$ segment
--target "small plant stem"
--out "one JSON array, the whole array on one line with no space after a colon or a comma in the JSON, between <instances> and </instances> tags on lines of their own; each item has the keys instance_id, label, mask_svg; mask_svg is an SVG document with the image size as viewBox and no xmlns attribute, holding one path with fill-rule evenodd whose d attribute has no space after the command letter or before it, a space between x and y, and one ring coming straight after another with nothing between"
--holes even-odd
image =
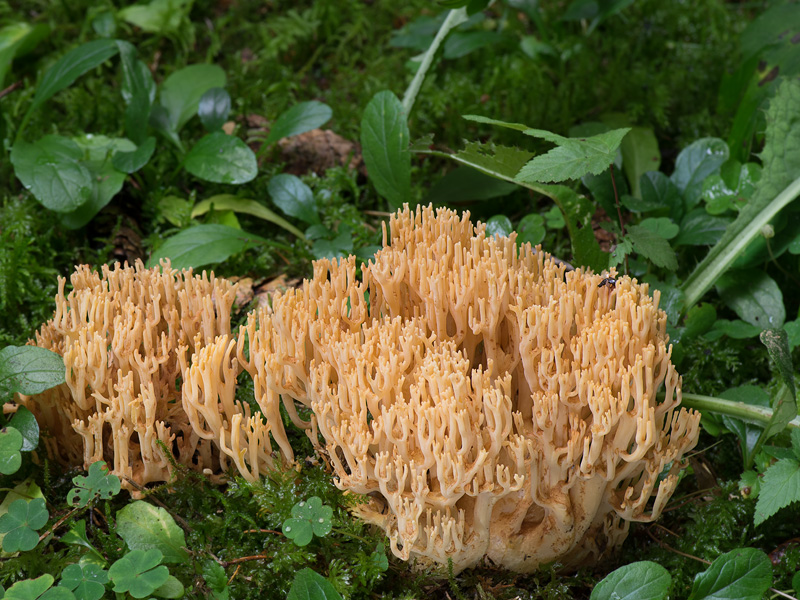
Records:
<instances>
[{"instance_id":1,"label":"small plant stem","mask_svg":"<svg viewBox=\"0 0 800 600\"><path fill-rule=\"evenodd\" d=\"M796 284L800 287L800 281L796 278L788 271L781 266L777 261L772 251L769 238L765 238L766 248L770 257L771 262L773 263L778 270L790 279Z\"/></svg>"},{"instance_id":2,"label":"small plant stem","mask_svg":"<svg viewBox=\"0 0 800 600\"><path fill-rule=\"evenodd\" d=\"M241 568L241 565L237 565L237 566L234 572L228 581L228 585L230 585L238 573Z\"/></svg>"},{"instance_id":3,"label":"small plant stem","mask_svg":"<svg viewBox=\"0 0 800 600\"><path fill-rule=\"evenodd\" d=\"M18 80L12 84L1 91L0 92L0 98L2 98L9 94L18 88L22 86L22 80Z\"/></svg>"},{"instance_id":4,"label":"small plant stem","mask_svg":"<svg viewBox=\"0 0 800 600\"><path fill-rule=\"evenodd\" d=\"M17 144L21 140L22 134L28 123L33 113L33 105L28 110L24 116L22 121L15 135L14 144Z\"/></svg>"},{"instance_id":5,"label":"small plant stem","mask_svg":"<svg viewBox=\"0 0 800 600\"><path fill-rule=\"evenodd\" d=\"M372 543L371 541L363 537L338 529L332 528L331 531L348 537L362 541L368 544Z\"/></svg>"},{"instance_id":6,"label":"small plant stem","mask_svg":"<svg viewBox=\"0 0 800 600\"><path fill-rule=\"evenodd\" d=\"M770 588L770 590L774 595L779 596L790 599L791 600L797 600L795 596L790 595L780 591L774 588Z\"/></svg>"},{"instance_id":7,"label":"small plant stem","mask_svg":"<svg viewBox=\"0 0 800 600\"><path fill-rule=\"evenodd\" d=\"M246 530L242 533L269 533L279 535L283 535L283 533L278 531L267 529L249 529L251 530Z\"/></svg>"},{"instance_id":8,"label":"small plant stem","mask_svg":"<svg viewBox=\"0 0 800 600\"><path fill-rule=\"evenodd\" d=\"M709 396L683 393L681 406L732 416L750 422L765 426L772 420L773 412L771 408L751 405ZM796 417L788 423L787 428L800 429L800 417Z\"/></svg>"},{"instance_id":9,"label":"small plant stem","mask_svg":"<svg viewBox=\"0 0 800 600\"><path fill-rule=\"evenodd\" d=\"M467 15L466 8L462 8L450 10L430 46L426 52L414 77L408 87L403 97L402 104L406 118L408 118L425 77L432 64L437 50L451 29L456 27L467 20Z\"/></svg>"},{"instance_id":10,"label":"small plant stem","mask_svg":"<svg viewBox=\"0 0 800 600\"><path fill-rule=\"evenodd\" d=\"M225 567L235 564L256 560L261 560L270 559L274 558L273 555L252 555L254 556L249 556L237 558L227 561L223 561Z\"/></svg>"},{"instance_id":11,"label":"small plant stem","mask_svg":"<svg viewBox=\"0 0 800 600\"><path fill-rule=\"evenodd\" d=\"M678 550L672 547L658 538L646 527L645 532L658 544L669 551L684 557L692 559L696 561L704 563L706 565L710 565L711 561L706 560L684 552Z\"/></svg>"},{"instance_id":12,"label":"small plant stem","mask_svg":"<svg viewBox=\"0 0 800 600\"><path fill-rule=\"evenodd\" d=\"M621 211L617 187L615 181L613 161L610 166L610 173L614 195L616 208L620 227L621 235L625 237L625 227ZM628 256L626 253L625 258L625 271L627 275L629 270L628 265Z\"/></svg>"},{"instance_id":13,"label":"small plant stem","mask_svg":"<svg viewBox=\"0 0 800 600\"><path fill-rule=\"evenodd\" d=\"M39 542L40 542L50 535L54 533L64 522L72 516L78 511L84 507L75 507L60 519L47 531L39 537Z\"/></svg>"}]
</instances>

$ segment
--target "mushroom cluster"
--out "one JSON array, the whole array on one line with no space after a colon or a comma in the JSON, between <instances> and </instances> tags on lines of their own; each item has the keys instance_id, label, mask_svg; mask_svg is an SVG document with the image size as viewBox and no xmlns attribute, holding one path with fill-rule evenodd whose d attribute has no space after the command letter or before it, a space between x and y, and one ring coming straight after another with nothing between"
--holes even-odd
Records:
<instances>
[{"instance_id":1,"label":"mushroom cluster","mask_svg":"<svg viewBox=\"0 0 800 600\"><path fill-rule=\"evenodd\" d=\"M219 386L232 386L242 368L254 378L257 402L284 457L292 453L279 413L282 402L293 422L323 442L339 488L370 497L357 511L362 518L384 529L397 556L467 568L485 559L514 571L530 571L549 560L578 565L598 558L626 538L629 522L657 519L678 482L683 456L697 442L700 414L680 408L680 379L669 359L665 313L658 309L658 291L650 298L647 286L624 276L601 286L604 277L577 269L569 272L545 253L509 238L487 236L484 226L446 209L401 210L384 230L384 248L358 273L355 258L316 261L313 276L299 289L274 296L272 306L251 314L236 343L224 336L200 352L220 352L223 364L239 364ZM219 374L219 366L209 363L185 380L183 398L187 413L206 396L199 384ZM235 464L246 474L259 469L256 447ZM302 420L294 402L313 409L313 418ZM236 435L234 426L222 436Z\"/></svg>"},{"instance_id":2,"label":"mushroom cluster","mask_svg":"<svg viewBox=\"0 0 800 600\"><path fill-rule=\"evenodd\" d=\"M357 514L386 531L395 556L443 565L451 560L456 571L486 561L516 571L532 571L543 563L585 564L601 557L624 540L630 522L657 519L676 486L685 455L697 442L700 414L680 407L680 378L670 361L665 313L658 309L659 294L627 277L603 276L577 269L570 271L540 250L506 237L487 236L485 227L446 209L404 208L384 228L384 246L367 265L357 266L355 258L317 261L302 288L273 296L271 305L252 313L236 336L229 331L233 285L170 270L104 269L101 276L81 267L73 277L73 292L59 294L56 316L37 335L37 343L65 355L68 384L26 401L50 433L48 451L73 463L113 458L114 470L141 484L168 478L170 466L162 450L169 449L180 462L219 476L233 464L247 480L294 459L282 413L322 448L340 488L367 497ZM253 379L257 411L236 399L237 382L245 370Z\"/></svg>"},{"instance_id":3,"label":"mushroom cluster","mask_svg":"<svg viewBox=\"0 0 800 600\"><path fill-rule=\"evenodd\" d=\"M178 463L216 476L226 469L229 461L219 438L206 435L206 431L194 427L192 416L183 410L181 391L187 362L203 360L194 356L219 336L230 333L230 313L235 295L235 285L223 279L174 270L165 262L160 268L146 269L139 261L135 267L104 267L98 273L85 266L78 267L71 277L72 290L65 295L65 279L60 280L54 317L36 333L35 344L63 355L66 368L66 383L32 397L21 397L22 403L32 410L48 435L42 439L50 457L64 464L88 466L95 461L105 460L113 473L121 477L124 487L135 490L149 483L170 480L172 468L169 452ZM215 408L217 418L232 421L251 418L245 406L227 405Z\"/></svg>"}]
</instances>

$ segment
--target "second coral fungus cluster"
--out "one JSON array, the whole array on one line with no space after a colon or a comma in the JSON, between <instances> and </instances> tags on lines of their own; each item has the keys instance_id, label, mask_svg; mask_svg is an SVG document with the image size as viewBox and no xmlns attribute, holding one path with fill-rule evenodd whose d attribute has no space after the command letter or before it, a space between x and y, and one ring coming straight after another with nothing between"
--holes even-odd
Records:
<instances>
[{"instance_id":1,"label":"second coral fungus cluster","mask_svg":"<svg viewBox=\"0 0 800 600\"><path fill-rule=\"evenodd\" d=\"M69 460L87 462L113 450L115 471L124 468L142 483L166 475L152 466L152 444L136 423L154 423L155 435L185 463L217 472L231 463L249 480L293 456L280 413L281 403L293 422L323 444L339 488L370 496L358 514L384 529L397 557L453 564L456 571L486 560L513 570L529 571L553 559L574 565L596 559L624 540L629 522L656 519L676 486L683 456L697 442L699 414L680 408L680 379L670 361L663 313L644 285L622 276L614 286L600 285L602 276L578 270L568 272L544 253L509 238L487 237L484 226L448 210L406 209L392 217L382 248L358 276L355 258L318 261L303 288L274 296L271 307L253 313L235 337L222 322L230 312L230 289L215 279L207 292L216 299L189 311L179 295L163 290L139 301L142 325L126 309L84 308L78 300L70 300L81 317L71 325L58 315L37 337L39 344L59 350L75 374L67 389L26 401L58 433L71 427L84 438L83 458L71 444ZM237 378L245 370L252 376L260 415L235 400ZM138 327L147 334L131 342L134 352L121 361L111 340ZM132 275L136 280L163 277L176 288L190 280L164 268L164 275L139 269ZM95 276L94 286L102 296L118 289ZM296 402L314 410L310 421L299 417ZM203 324L184 326L181 319L193 316ZM81 347L95 358L71 358ZM108 341L114 352L103 354L99 347ZM131 453L142 463L131 471ZM89 326L96 315L104 325Z\"/></svg>"}]
</instances>

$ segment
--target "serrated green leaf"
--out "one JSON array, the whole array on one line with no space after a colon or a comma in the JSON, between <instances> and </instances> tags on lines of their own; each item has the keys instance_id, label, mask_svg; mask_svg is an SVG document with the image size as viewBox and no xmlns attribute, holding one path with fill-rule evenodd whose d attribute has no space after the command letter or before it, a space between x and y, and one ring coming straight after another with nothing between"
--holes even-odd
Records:
<instances>
[{"instance_id":1,"label":"serrated green leaf","mask_svg":"<svg viewBox=\"0 0 800 600\"><path fill-rule=\"evenodd\" d=\"M160 258L170 258L173 268L183 269L221 262L233 255L243 251L248 248L262 244L266 242L264 238L239 229L223 225L210 224L194 226L184 230L172 237L167 239L164 243L153 255L147 263L151 266L157 265Z\"/></svg>"},{"instance_id":2,"label":"serrated green leaf","mask_svg":"<svg viewBox=\"0 0 800 600\"><path fill-rule=\"evenodd\" d=\"M191 211L191 218L195 218L204 214L212 209L220 211L227 210L239 213L249 214L273 223L281 227L300 238L305 239L303 232L281 217L255 200L242 198L229 194L219 194L206 199L196 204Z\"/></svg>"},{"instance_id":3,"label":"serrated green leaf","mask_svg":"<svg viewBox=\"0 0 800 600\"><path fill-rule=\"evenodd\" d=\"M753 270L745 271L732 271L720 277L717 282L717 290L724 303L735 311L740 318L752 325L766 329L782 327L785 319L785 310L781 290L773 279L763 271Z\"/></svg>"},{"instance_id":4,"label":"serrated green leaf","mask_svg":"<svg viewBox=\"0 0 800 600\"><path fill-rule=\"evenodd\" d=\"M287 596L287 600L343 600L339 594L328 580L309 568L304 568L295 575L291 588Z\"/></svg>"},{"instance_id":5,"label":"serrated green leaf","mask_svg":"<svg viewBox=\"0 0 800 600\"><path fill-rule=\"evenodd\" d=\"M729 158L729 150L725 141L717 138L703 138L694 142L680 152L676 160L675 167L671 179L683 195L686 208L691 209L698 203L702 195L703 182L707 177L718 172L720 168Z\"/></svg>"},{"instance_id":6,"label":"serrated green leaf","mask_svg":"<svg viewBox=\"0 0 800 600\"><path fill-rule=\"evenodd\" d=\"M34 346L7 346L0 351L0 396L4 394L19 393L27 395L38 394L65 381L65 369L62 357L54 352Z\"/></svg>"},{"instance_id":7,"label":"serrated green leaf","mask_svg":"<svg viewBox=\"0 0 800 600\"><path fill-rule=\"evenodd\" d=\"M155 151L156 141L154 137L147 137L139 147L132 151L128 152L116 152L112 157L112 165L119 171L130 174L138 171L147 164Z\"/></svg>"},{"instance_id":8,"label":"serrated green leaf","mask_svg":"<svg viewBox=\"0 0 800 600\"><path fill-rule=\"evenodd\" d=\"M613 571L595 586L591 593L590 600L663 600L667 596L671 583L671 577L668 571L656 563L649 561L639 561L624 566Z\"/></svg>"},{"instance_id":9,"label":"serrated green leaf","mask_svg":"<svg viewBox=\"0 0 800 600\"><path fill-rule=\"evenodd\" d=\"M157 549L163 556L163 563L182 563L189 559L189 555L185 548L186 544L184 532L175 522L173 518L166 510L143 501L136 501L127 505L117 513L117 532L125 541L131 550L146 550Z\"/></svg>"},{"instance_id":10,"label":"serrated green leaf","mask_svg":"<svg viewBox=\"0 0 800 600\"><path fill-rule=\"evenodd\" d=\"M626 236L630 241L635 251L655 265L673 271L677 270L678 266L676 257L674 252L667 241L661 235L642 225L632 225L627 228Z\"/></svg>"},{"instance_id":11,"label":"serrated green leaf","mask_svg":"<svg viewBox=\"0 0 800 600\"><path fill-rule=\"evenodd\" d=\"M754 517L754 524L758 526L782 508L800 500L800 462L790 459L781 459L767 469L761 481L761 487Z\"/></svg>"},{"instance_id":12,"label":"serrated green leaf","mask_svg":"<svg viewBox=\"0 0 800 600\"><path fill-rule=\"evenodd\" d=\"M174 72L162 83L159 93L159 105L163 110L163 120L155 119L161 124L163 129L173 133L178 132L191 117L197 114L200 99L210 88L225 88L226 77L222 68L216 65L205 64L189 65Z\"/></svg>"},{"instance_id":13,"label":"serrated green leaf","mask_svg":"<svg viewBox=\"0 0 800 600\"><path fill-rule=\"evenodd\" d=\"M207 586L212 590L216 592L221 592L227 588L228 578L225 569L220 564L213 560L210 559L203 563L203 569L202 574Z\"/></svg>"},{"instance_id":14,"label":"serrated green leaf","mask_svg":"<svg viewBox=\"0 0 800 600\"><path fill-rule=\"evenodd\" d=\"M660 237L666 240L672 239L678 234L680 230L679 226L672 222L672 220L666 217L660 217L656 218L649 218L643 219L639 225L649 230Z\"/></svg>"},{"instance_id":15,"label":"serrated green leaf","mask_svg":"<svg viewBox=\"0 0 800 600\"><path fill-rule=\"evenodd\" d=\"M187 171L199 178L211 182L238 185L252 181L258 173L257 161L254 152L238 137L226 135L222 130L203 136L187 154L184 164Z\"/></svg>"},{"instance_id":16,"label":"serrated green leaf","mask_svg":"<svg viewBox=\"0 0 800 600\"><path fill-rule=\"evenodd\" d=\"M299 103L281 114L272 126L264 144L268 145L284 138L301 134L320 127L332 118L332 109L327 105L318 101L308 101ZM408 139L408 135L406 135L406 146Z\"/></svg>"},{"instance_id":17,"label":"serrated green leaf","mask_svg":"<svg viewBox=\"0 0 800 600\"><path fill-rule=\"evenodd\" d=\"M409 133L407 119L400 101L392 92L384 91L376 94L369 103L364 111L361 123L361 142L364 161L368 171L368 177L380 195L386 199L392 209L397 209L410 200L410 185L411 181L410 168Z\"/></svg>"},{"instance_id":18,"label":"serrated green leaf","mask_svg":"<svg viewBox=\"0 0 800 600\"><path fill-rule=\"evenodd\" d=\"M772 568L768 557L763 551L753 548L741 548L729 552L717 558L705 572L698 574L695 578L689 600L760 600L772 583Z\"/></svg>"},{"instance_id":19,"label":"serrated green leaf","mask_svg":"<svg viewBox=\"0 0 800 600\"><path fill-rule=\"evenodd\" d=\"M268 185L268 191L273 202L286 214L298 218L311 225L321 223L312 191L300 178L290 174L281 174L272 178Z\"/></svg>"},{"instance_id":20,"label":"serrated green leaf","mask_svg":"<svg viewBox=\"0 0 800 600\"><path fill-rule=\"evenodd\" d=\"M564 138L546 131L528 128L524 133L560 144L545 154L536 157L523 167L517 175L516 180L522 182L559 182L571 179L579 179L588 173L598 174L605 170L613 162L620 144L631 128L621 128L586 138Z\"/></svg>"}]
</instances>

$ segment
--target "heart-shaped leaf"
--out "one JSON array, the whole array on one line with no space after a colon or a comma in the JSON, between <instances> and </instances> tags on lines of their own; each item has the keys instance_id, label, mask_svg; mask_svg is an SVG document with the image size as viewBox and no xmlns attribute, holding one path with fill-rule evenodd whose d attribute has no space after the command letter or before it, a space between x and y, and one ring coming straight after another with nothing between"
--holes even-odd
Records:
<instances>
[{"instance_id":1,"label":"heart-shaped leaf","mask_svg":"<svg viewBox=\"0 0 800 600\"><path fill-rule=\"evenodd\" d=\"M109 580L108 572L103 569L98 565L89 562L81 564L71 564L63 569L59 585L64 587L72 591L77 599L82 600L98 600L103 597L106 591L106 584Z\"/></svg>"},{"instance_id":2,"label":"heart-shaped leaf","mask_svg":"<svg viewBox=\"0 0 800 600\"><path fill-rule=\"evenodd\" d=\"M22 499L16 500L8 507L8 512L0 517L0 533L5 534L2 541L3 550L7 552L28 551L36 547L39 541L39 535L35 532L44 526L50 518L43 498L36 498L29 501Z\"/></svg>"},{"instance_id":3,"label":"heart-shaped leaf","mask_svg":"<svg viewBox=\"0 0 800 600\"><path fill-rule=\"evenodd\" d=\"M109 473L108 467L104 461L97 461L89 466L88 476L75 476L72 481L75 486L67 495L67 502L72 505L83 507L96 498L108 499L120 492L121 486L119 477Z\"/></svg>"},{"instance_id":4,"label":"heart-shaped leaf","mask_svg":"<svg viewBox=\"0 0 800 600\"><path fill-rule=\"evenodd\" d=\"M113 591L119 593L128 592L134 598L144 598L150 595L167 581L169 574L168 567L161 565L162 553L156 549L149 550L133 550L118 560L110 567L108 574L114 585Z\"/></svg>"},{"instance_id":5,"label":"heart-shaped leaf","mask_svg":"<svg viewBox=\"0 0 800 600\"><path fill-rule=\"evenodd\" d=\"M324 505L319 497L315 496L294 505L291 512L292 517L283 522L283 533L297 545L304 546L308 544L314 536L323 537L330 533L332 528L331 519L334 511L330 506Z\"/></svg>"}]
</instances>

